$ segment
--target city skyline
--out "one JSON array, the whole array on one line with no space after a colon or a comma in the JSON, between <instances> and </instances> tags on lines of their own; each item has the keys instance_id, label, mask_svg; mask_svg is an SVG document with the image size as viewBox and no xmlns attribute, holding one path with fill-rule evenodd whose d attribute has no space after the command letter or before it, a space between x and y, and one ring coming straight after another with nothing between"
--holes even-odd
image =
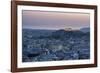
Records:
<instances>
[{"instance_id":1,"label":"city skyline","mask_svg":"<svg viewBox=\"0 0 100 73\"><path fill-rule=\"evenodd\" d=\"M71 13L65 12L55 12L45 11L41 11L27 10L23 10L22 13L22 28L35 29L49 29L54 30L67 28L78 29L88 27L90 27L90 15L87 13L75 13L69 12Z\"/></svg>"}]
</instances>

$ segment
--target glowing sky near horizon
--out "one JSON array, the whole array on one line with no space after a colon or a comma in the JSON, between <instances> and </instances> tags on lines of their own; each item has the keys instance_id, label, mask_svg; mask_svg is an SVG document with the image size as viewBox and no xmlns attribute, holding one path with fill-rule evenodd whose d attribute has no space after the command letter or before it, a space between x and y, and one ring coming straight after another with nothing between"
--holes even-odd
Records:
<instances>
[{"instance_id":1,"label":"glowing sky near horizon","mask_svg":"<svg viewBox=\"0 0 100 73\"><path fill-rule=\"evenodd\" d=\"M70 12L71 13L63 12L57 12L43 11L36 11L32 10L34 11L30 10L22 10L22 26L23 28L36 29L54 29L52 30L57 29L55 30L59 29L70 28L74 29L78 29L88 27L90 26L90 14L86 13L76 13L72 12L74 13Z\"/></svg>"}]
</instances>

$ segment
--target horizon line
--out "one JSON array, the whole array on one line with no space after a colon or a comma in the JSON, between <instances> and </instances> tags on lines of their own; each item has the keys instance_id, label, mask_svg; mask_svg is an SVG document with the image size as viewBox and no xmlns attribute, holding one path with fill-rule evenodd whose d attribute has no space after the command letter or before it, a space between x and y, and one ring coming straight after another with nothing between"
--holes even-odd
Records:
<instances>
[{"instance_id":1,"label":"horizon line","mask_svg":"<svg viewBox=\"0 0 100 73\"><path fill-rule=\"evenodd\" d=\"M58 29L54 29L42 28L21 28L24 29L34 29L45 30L56 30L67 29L65 28ZM73 30L79 30L83 28L73 28L75 29L71 28ZM91 28L89 27L82 27L85 28ZM70 28L69 26L68 28Z\"/></svg>"}]
</instances>

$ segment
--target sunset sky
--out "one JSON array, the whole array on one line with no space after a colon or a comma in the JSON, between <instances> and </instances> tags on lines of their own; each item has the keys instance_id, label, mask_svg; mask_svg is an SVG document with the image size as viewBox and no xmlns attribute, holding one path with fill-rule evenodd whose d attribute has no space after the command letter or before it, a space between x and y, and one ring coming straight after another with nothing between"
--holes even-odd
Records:
<instances>
[{"instance_id":1,"label":"sunset sky","mask_svg":"<svg viewBox=\"0 0 100 73\"><path fill-rule=\"evenodd\" d=\"M87 13L74 13L60 12L55 12L41 11L23 10L22 13L22 22L23 28L36 29L49 29L54 30L67 28L78 29L86 27L89 27L90 25L90 15Z\"/></svg>"}]
</instances>

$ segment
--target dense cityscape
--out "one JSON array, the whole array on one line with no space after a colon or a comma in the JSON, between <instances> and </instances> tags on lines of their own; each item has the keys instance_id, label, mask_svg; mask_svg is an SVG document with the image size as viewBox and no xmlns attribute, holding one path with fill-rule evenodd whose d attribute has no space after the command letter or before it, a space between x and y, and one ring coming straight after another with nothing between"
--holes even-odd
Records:
<instances>
[{"instance_id":1,"label":"dense cityscape","mask_svg":"<svg viewBox=\"0 0 100 73\"><path fill-rule=\"evenodd\" d=\"M50 30L34 29L23 29L22 43L23 45L22 51L23 49L22 56L22 61L25 62L35 62L40 61L38 62L43 61L52 61L69 60L76 60L89 59L90 57L90 32L88 28L84 28L77 30L72 30L71 28L69 29L64 29L54 30Z\"/></svg>"}]
</instances>

